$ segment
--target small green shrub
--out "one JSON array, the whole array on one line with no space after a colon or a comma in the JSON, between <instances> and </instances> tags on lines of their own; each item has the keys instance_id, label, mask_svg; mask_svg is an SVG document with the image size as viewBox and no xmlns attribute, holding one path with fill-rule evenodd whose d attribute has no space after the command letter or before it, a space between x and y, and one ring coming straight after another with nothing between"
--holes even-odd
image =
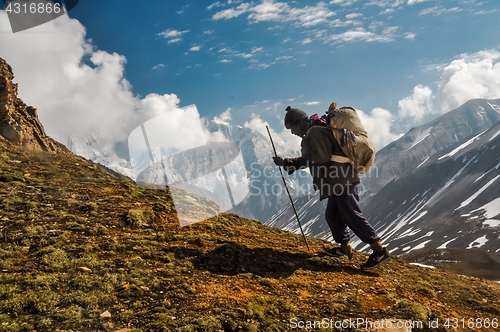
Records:
<instances>
[{"instance_id":1,"label":"small green shrub","mask_svg":"<svg viewBox=\"0 0 500 332\"><path fill-rule=\"evenodd\" d=\"M143 209L130 209L127 215L127 219L128 223L134 226L139 227L146 226L148 222L152 219L154 215L151 211Z\"/></svg>"}]
</instances>

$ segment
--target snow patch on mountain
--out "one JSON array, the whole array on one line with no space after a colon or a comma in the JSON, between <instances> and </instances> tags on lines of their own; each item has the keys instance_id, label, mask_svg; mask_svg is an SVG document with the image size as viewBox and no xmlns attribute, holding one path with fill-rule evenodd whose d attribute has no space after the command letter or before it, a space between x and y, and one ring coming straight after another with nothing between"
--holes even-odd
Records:
<instances>
[{"instance_id":1,"label":"snow patch on mountain","mask_svg":"<svg viewBox=\"0 0 500 332\"><path fill-rule=\"evenodd\" d=\"M424 132L420 133L415 139L415 143L414 143L406 150L409 150L421 143L422 141L430 135L431 129L432 128L427 128Z\"/></svg>"},{"instance_id":2,"label":"snow patch on mountain","mask_svg":"<svg viewBox=\"0 0 500 332\"><path fill-rule=\"evenodd\" d=\"M500 197L499 197L477 209L472 211L473 212L477 212L479 211L484 212L486 218L489 219L493 218L499 215L500 213Z\"/></svg>"},{"instance_id":3,"label":"snow patch on mountain","mask_svg":"<svg viewBox=\"0 0 500 332\"><path fill-rule=\"evenodd\" d=\"M427 157L423 162L416 167L417 168L418 168L424 164L425 164L426 161L429 160L430 157Z\"/></svg>"},{"instance_id":4,"label":"snow patch on mountain","mask_svg":"<svg viewBox=\"0 0 500 332\"><path fill-rule=\"evenodd\" d=\"M410 263L410 265L420 266L421 267L435 269L435 267L430 265L428 265L417 263Z\"/></svg>"},{"instance_id":5,"label":"snow patch on mountain","mask_svg":"<svg viewBox=\"0 0 500 332\"><path fill-rule=\"evenodd\" d=\"M484 132L482 132L461 145L449 153L438 158L438 160L442 160L442 159L450 157L454 155L461 150L465 148L471 144L475 141L479 139L480 137Z\"/></svg>"},{"instance_id":6,"label":"snow patch on mountain","mask_svg":"<svg viewBox=\"0 0 500 332\"><path fill-rule=\"evenodd\" d=\"M497 176L491 180L485 185L475 193L469 198L463 202L461 204L458 208L454 209L456 210L460 209L468 205L474 200L483 192L500 177L500 175Z\"/></svg>"},{"instance_id":7,"label":"snow patch on mountain","mask_svg":"<svg viewBox=\"0 0 500 332\"><path fill-rule=\"evenodd\" d=\"M412 248L407 252L409 252L419 249L423 249L427 243L431 242L431 240L427 240L427 241L422 242L416 246Z\"/></svg>"},{"instance_id":8,"label":"snow patch on mountain","mask_svg":"<svg viewBox=\"0 0 500 332\"><path fill-rule=\"evenodd\" d=\"M462 174L462 173L467 167L476 157L475 155L465 166L464 166L449 180L448 180L444 186L437 191L435 193L428 201L427 203L429 204L430 203L437 197L441 195L443 191L447 188L454 182L456 181L454 180ZM439 158L439 160L441 159L443 158Z\"/></svg>"},{"instance_id":9,"label":"snow patch on mountain","mask_svg":"<svg viewBox=\"0 0 500 332\"><path fill-rule=\"evenodd\" d=\"M444 243L438 247L436 248L439 249L446 249L448 244L449 244L455 241L458 237L456 237Z\"/></svg>"},{"instance_id":10,"label":"snow patch on mountain","mask_svg":"<svg viewBox=\"0 0 500 332\"><path fill-rule=\"evenodd\" d=\"M484 246L488 241L486 235L484 235L471 242L467 248L468 249L474 248L478 248Z\"/></svg>"},{"instance_id":11,"label":"snow patch on mountain","mask_svg":"<svg viewBox=\"0 0 500 332\"><path fill-rule=\"evenodd\" d=\"M490 104L488 101L488 104L491 108L499 113L500 113L500 106L495 104Z\"/></svg>"}]
</instances>

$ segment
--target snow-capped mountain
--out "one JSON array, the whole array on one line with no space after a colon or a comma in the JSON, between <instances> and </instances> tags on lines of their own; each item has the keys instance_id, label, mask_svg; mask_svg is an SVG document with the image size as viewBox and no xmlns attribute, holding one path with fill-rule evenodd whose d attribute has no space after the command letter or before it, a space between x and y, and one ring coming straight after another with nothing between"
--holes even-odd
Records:
<instances>
[{"instance_id":1,"label":"snow-capped mountain","mask_svg":"<svg viewBox=\"0 0 500 332\"><path fill-rule=\"evenodd\" d=\"M214 134L221 135L232 143L240 147L245 166L248 173L249 185L249 194L244 201L240 204L232 211L244 217L257 219L262 222L266 220L282 207L290 202L283 185L279 170L272 161L273 151L269 138L254 130L247 128L222 124L218 124L212 121L205 120L204 125L210 133ZM309 177L298 174L288 175L284 171L284 175L293 198L300 197L312 187L312 181ZM285 148L275 143L278 153L284 156L290 157L299 156L300 152Z\"/></svg>"},{"instance_id":2,"label":"snow-capped mountain","mask_svg":"<svg viewBox=\"0 0 500 332\"><path fill-rule=\"evenodd\" d=\"M449 112L426 124L413 128L406 134L377 152L373 170L365 175L361 180L364 190L361 199L362 204L366 205L386 184L417 166L432 155L472 135L476 135L488 129L500 121L500 99L493 100L475 99L467 102L458 108Z\"/></svg>"},{"instance_id":3,"label":"snow-capped mountain","mask_svg":"<svg viewBox=\"0 0 500 332\"><path fill-rule=\"evenodd\" d=\"M249 128L219 124L202 118L202 125L206 130L207 141L214 141L230 142L238 146L241 152L249 182L249 194L244 201L228 212L233 212L245 217L259 220L263 222L275 213L279 209L289 203L289 198L284 189L279 170L272 161L273 151L269 138L256 131ZM99 135L95 134L84 137L71 136L61 141L69 149L75 153L129 177L134 178L130 162L128 147L126 142L115 144L108 144L99 140ZM293 198L303 195L312 185L311 177L294 175L290 176L284 174ZM299 152L285 148L276 143L275 144L279 154L289 157L298 156ZM200 160L194 155L185 155L186 160L176 161L187 165L193 164L195 160Z\"/></svg>"},{"instance_id":4,"label":"snow-capped mountain","mask_svg":"<svg viewBox=\"0 0 500 332\"><path fill-rule=\"evenodd\" d=\"M493 252L500 252L500 123L488 130L458 143L431 156L411 171L387 184L373 199L365 209L365 214L377 229L384 243L396 254L405 253L422 248L432 249L439 248L481 248Z\"/></svg>"},{"instance_id":5,"label":"snow-capped mountain","mask_svg":"<svg viewBox=\"0 0 500 332\"><path fill-rule=\"evenodd\" d=\"M430 161L432 155L465 139L472 135L477 135L500 121L500 99L494 100L477 99L469 101L460 107L428 123L413 129L396 141L377 152L374 168L361 179L360 191L364 192L361 196L362 209L366 214L376 205L371 204L371 200L378 196L378 192L388 183L403 176L420 165L425 161ZM325 239L332 241L330 232L324 217L327 200L319 201L319 196L314 193L302 197L298 198L295 203L302 224L305 225L304 232L308 235ZM292 231L296 233L300 232L293 209L289 205L284 207L273 216L265 222L266 225ZM378 201L382 206L387 203Z\"/></svg>"},{"instance_id":6,"label":"snow-capped mountain","mask_svg":"<svg viewBox=\"0 0 500 332\"><path fill-rule=\"evenodd\" d=\"M70 136L60 140L70 151L94 162L103 165L120 174L133 178L133 174L128 155L128 150L124 143L113 144L107 143L99 139L98 133L94 133L86 136Z\"/></svg>"}]
</instances>

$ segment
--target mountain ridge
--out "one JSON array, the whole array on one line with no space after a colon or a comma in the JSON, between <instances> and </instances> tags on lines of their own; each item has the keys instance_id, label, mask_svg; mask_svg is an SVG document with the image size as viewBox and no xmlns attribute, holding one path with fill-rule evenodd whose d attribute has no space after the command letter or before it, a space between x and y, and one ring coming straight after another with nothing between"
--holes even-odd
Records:
<instances>
[{"instance_id":1,"label":"mountain ridge","mask_svg":"<svg viewBox=\"0 0 500 332\"><path fill-rule=\"evenodd\" d=\"M500 178L500 123L482 133L451 146L432 156L416 168L386 185L365 209L367 216L378 230L382 238L398 253L419 248L462 248L480 247L492 252L499 252L500 248L497 239L500 233L500 210L497 202L500 197L500 187L494 183Z\"/></svg>"},{"instance_id":2,"label":"mountain ridge","mask_svg":"<svg viewBox=\"0 0 500 332\"><path fill-rule=\"evenodd\" d=\"M417 166L427 158L443 149L471 136L476 135L488 129L500 121L500 99L474 99L468 101L459 107L445 114L430 122L411 129L407 134L378 151L374 165L377 169L376 177L369 174L361 179L365 190L361 195L363 207L367 205L371 199L383 186L407 171Z\"/></svg>"}]
</instances>

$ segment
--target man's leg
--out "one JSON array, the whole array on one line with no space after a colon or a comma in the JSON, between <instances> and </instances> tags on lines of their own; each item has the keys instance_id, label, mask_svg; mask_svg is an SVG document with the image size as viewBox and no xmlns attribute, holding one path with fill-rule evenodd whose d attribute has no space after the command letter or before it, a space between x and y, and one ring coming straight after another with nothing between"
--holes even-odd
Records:
<instances>
[{"instance_id":1,"label":"man's leg","mask_svg":"<svg viewBox=\"0 0 500 332\"><path fill-rule=\"evenodd\" d=\"M337 198L338 212L343 221L358 237L362 242L373 245L372 249L378 249L383 246L380 243L380 239L375 229L372 227L364 216L359 206L359 196L352 190L345 189L340 195L336 196Z\"/></svg>"},{"instance_id":2,"label":"man's leg","mask_svg":"<svg viewBox=\"0 0 500 332\"><path fill-rule=\"evenodd\" d=\"M346 189L340 196L339 194L337 201L339 213L345 224L365 243L369 244L373 252L365 263L361 267L365 270L369 270L377 267L382 263L387 261L391 257L387 249L382 246L380 239L376 231L369 223L363 215L359 206L359 198L355 190L350 191Z\"/></svg>"},{"instance_id":3,"label":"man's leg","mask_svg":"<svg viewBox=\"0 0 500 332\"><path fill-rule=\"evenodd\" d=\"M333 237L335 241L341 245L340 249L341 253L337 252L338 248L330 249L325 249L329 255L333 256L338 257L345 255L350 259L352 258L352 248L349 241L350 239L349 231L340 214L339 209L338 203L335 196L328 197L327 207L325 213L325 218L330 228Z\"/></svg>"},{"instance_id":4,"label":"man's leg","mask_svg":"<svg viewBox=\"0 0 500 332\"><path fill-rule=\"evenodd\" d=\"M339 206L336 200L336 196L330 196L328 199L327 205L325 213L325 218L328 224L331 231L333 237L336 242L341 244L348 243L350 238L349 231L340 214Z\"/></svg>"}]
</instances>

